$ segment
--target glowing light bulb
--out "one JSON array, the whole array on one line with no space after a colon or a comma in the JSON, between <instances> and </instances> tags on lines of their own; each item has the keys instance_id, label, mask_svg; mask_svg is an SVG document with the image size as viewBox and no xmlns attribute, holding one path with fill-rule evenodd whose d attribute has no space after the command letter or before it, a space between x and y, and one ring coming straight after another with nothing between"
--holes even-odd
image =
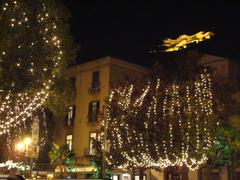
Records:
<instances>
[{"instance_id":1,"label":"glowing light bulb","mask_svg":"<svg viewBox=\"0 0 240 180\"><path fill-rule=\"evenodd\" d=\"M23 143L21 142L19 142L18 144L17 142L16 149L21 152L22 151L24 151L24 147L25 148Z\"/></svg>"},{"instance_id":2,"label":"glowing light bulb","mask_svg":"<svg viewBox=\"0 0 240 180\"><path fill-rule=\"evenodd\" d=\"M24 140L24 144L29 145L31 144L32 140L30 137L26 137Z\"/></svg>"}]
</instances>

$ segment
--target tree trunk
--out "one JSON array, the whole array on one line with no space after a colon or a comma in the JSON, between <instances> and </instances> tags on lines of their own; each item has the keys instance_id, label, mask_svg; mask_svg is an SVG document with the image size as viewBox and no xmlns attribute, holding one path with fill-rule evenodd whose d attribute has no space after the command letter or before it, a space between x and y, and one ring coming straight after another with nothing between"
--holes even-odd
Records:
<instances>
[{"instance_id":1,"label":"tree trunk","mask_svg":"<svg viewBox=\"0 0 240 180\"><path fill-rule=\"evenodd\" d=\"M61 164L60 167L60 178L63 178L63 168Z\"/></svg>"},{"instance_id":2,"label":"tree trunk","mask_svg":"<svg viewBox=\"0 0 240 180\"><path fill-rule=\"evenodd\" d=\"M139 180L143 180L144 176L144 170L145 169L141 168L139 170Z\"/></svg>"},{"instance_id":3,"label":"tree trunk","mask_svg":"<svg viewBox=\"0 0 240 180\"><path fill-rule=\"evenodd\" d=\"M133 168L133 173L132 180L135 180L135 168Z\"/></svg>"},{"instance_id":4,"label":"tree trunk","mask_svg":"<svg viewBox=\"0 0 240 180\"><path fill-rule=\"evenodd\" d=\"M164 173L164 180L180 180L182 175L183 179L182 177L183 180L188 180L188 174L186 174L187 169L185 169L185 172L182 167L174 166L169 167L165 168Z\"/></svg>"},{"instance_id":5,"label":"tree trunk","mask_svg":"<svg viewBox=\"0 0 240 180\"><path fill-rule=\"evenodd\" d=\"M60 178L63 178L64 169L65 165L64 167L64 162L61 162L60 167Z\"/></svg>"},{"instance_id":6,"label":"tree trunk","mask_svg":"<svg viewBox=\"0 0 240 180\"><path fill-rule=\"evenodd\" d=\"M163 172L164 178L164 180L168 180L168 168L164 168Z\"/></svg>"},{"instance_id":7,"label":"tree trunk","mask_svg":"<svg viewBox=\"0 0 240 180\"><path fill-rule=\"evenodd\" d=\"M232 177L231 166L228 165L227 167L228 173L228 180L232 180Z\"/></svg>"},{"instance_id":8,"label":"tree trunk","mask_svg":"<svg viewBox=\"0 0 240 180\"><path fill-rule=\"evenodd\" d=\"M233 148L231 152L231 170L232 180L237 180L236 168L237 166L237 153L236 149Z\"/></svg>"},{"instance_id":9,"label":"tree trunk","mask_svg":"<svg viewBox=\"0 0 240 180\"><path fill-rule=\"evenodd\" d=\"M188 167L185 165L183 165L181 169L182 179L184 180L188 180L189 179L188 174Z\"/></svg>"}]
</instances>

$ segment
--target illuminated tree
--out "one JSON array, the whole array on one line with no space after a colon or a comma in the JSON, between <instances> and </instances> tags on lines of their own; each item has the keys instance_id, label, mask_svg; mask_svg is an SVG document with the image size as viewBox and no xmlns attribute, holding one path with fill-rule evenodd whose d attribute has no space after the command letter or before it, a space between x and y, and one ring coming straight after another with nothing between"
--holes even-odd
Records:
<instances>
[{"instance_id":1,"label":"illuminated tree","mask_svg":"<svg viewBox=\"0 0 240 180\"><path fill-rule=\"evenodd\" d=\"M42 109L42 107L46 107L56 114L62 111L71 98L71 90L68 82L64 78L66 68L72 61L75 56L77 50L69 33L69 28L67 24L69 14L65 7L57 0L2 0L0 10L0 135L8 136L12 133L12 129L16 130L24 128L23 131L29 131L32 116Z\"/></svg>"},{"instance_id":2,"label":"illuminated tree","mask_svg":"<svg viewBox=\"0 0 240 180\"><path fill-rule=\"evenodd\" d=\"M195 62L186 59L181 61L178 66L173 69L176 71L169 75L169 64L165 64L165 66L162 70L158 69L149 76L137 81L124 83L112 91L109 97L107 108L107 133L111 146L111 150L108 156L108 163L118 166L141 168L163 168L176 165L180 166L185 165L191 169L195 169L207 161L207 155L214 139L213 133L217 124L214 112L214 103L212 91L212 86L211 73L206 70L201 69ZM160 73L165 69L165 74ZM185 68L192 68L190 71Z\"/></svg>"}]
</instances>

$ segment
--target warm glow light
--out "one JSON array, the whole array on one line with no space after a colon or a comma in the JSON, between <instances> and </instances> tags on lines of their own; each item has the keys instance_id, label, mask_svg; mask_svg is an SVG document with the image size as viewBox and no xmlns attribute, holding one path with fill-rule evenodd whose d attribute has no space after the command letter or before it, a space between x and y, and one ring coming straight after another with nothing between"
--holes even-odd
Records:
<instances>
[{"instance_id":1,"label":"warm glow light","mask_svg":"<svg viewBox=\"0 0 240 180\"><path fill-rule=\"evenodd\" d=\"M152 79L145 79L143 84L128 84L115 89L110 93L108 104L106 110L106 127L108 130L108 135L111 145L111 151L107 159L108 163L114 165L120 163L123 168L134 167L157 168L164 168L170 166L180 166L185 165L191 170L198 169L198 167L207 161L207 153L211 146L214 138L210 132L214 129L208 121L213 120L214 117L213 108L212 83L210 74L206 70L195 79L185 84L172 83L167 86L161 86L162 81L158 78ZM123 162L117 162L111 154L120 156ZM148 140L151 136L151 141Z\"/></svg>"},{"instance_id":2,"label":"warm glow light","mask_svg":"<svg viewBox=\"0 0 240 180\"><path fill-rule=\"evenodd\" d=\"M18 142L20 143L17 143L16 147L17 151L21 151L19 152L24 151L25 146L24 145L22 142Z\"/></svg>"},{"instance_id":3,"label":"warm glow light","mask_svg":"<svg viewBox=\"0 0 240 180\"><path fill-rule=\"evenodd\" d=\"M32 140L30 137L26 137L24 140L24 144L29 145L31 144Z\"/></svg>"},{"instance_id":4,"label":"warm glow light","mask_svg":"<svg viewBox=\"0 0 240 180\"><path fill-rule=\"evenodd\" d=\"M46 75L47 78L42 81L42 86L34 91L34 93L30 92L25 92L13 93L11 89L10 90L0 94L0 115L5 118L0 120L0 135L9 133L9 129L11 129L23 124L31 117L32 113L41 107L46 101L49 95L49 90L53 84L55 79L57 75L55 69L59 68L64 52L61 45L61 40L58 35L57 26L54 22L50 26L46 24L51 18L51 14L48 13L49 10L43 2L43 7L46 8L43 12L39 12L37 20L40 26L46 31L44 36L40 37L39 42L42 41L47 43L45 45L54 50L52 55L46 59L48 62L53 64L52 68L43 67L41 70L44 77ZM10 16L9 21L9 25L13 31L15 28L19 28L20 26L29 27L30 19L33 17L28 17L27 13L23 12L21 17L14 17ZM21 9L24 3L18 3L18 0L13 1L7 0L3 5L3 13L10 13L10 15L12 11L17 11ZM1 61L4 61L4 58L8 58L8 51L4 49L1 49L0 56ZM35 64L32 62L28 72L33 76L37 71L34 66ZM16 62L16 66L20 71L22 67L23 69L21 58L18 58L20 62ZM25 44L20 42L20 43L15 46L19 49L24 48ZM35 44L33 41L30 46L34 48ZM2 92L4 90L0 90Z\"/></svg>"}]
</instances>

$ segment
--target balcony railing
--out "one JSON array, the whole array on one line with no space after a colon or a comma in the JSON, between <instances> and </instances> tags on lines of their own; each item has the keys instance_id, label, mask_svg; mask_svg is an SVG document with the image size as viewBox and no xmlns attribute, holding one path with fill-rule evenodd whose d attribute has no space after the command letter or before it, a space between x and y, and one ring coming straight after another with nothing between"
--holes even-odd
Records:
<instances>
[{"instance_id":1,"label":"balcony railing","mask_svg":"<svg viewBox=\"0 0 240 180\"><path fill-rule=\"evenodd\" d=\"M94 122L98 121L98 119L99 115L96 113L90 113L88 116L88 121L90 122Z\"/></svg>"},{"instance_id":2,"label":"balcony railing","mask_svg":"<svg viewBox=\"0 0 240 180\"><path fill-rule=\"evenodd\" d=\"M88 117L88 122L97 122L101 121L102 118L104 118L104 111L103 110L97 113L92 113L88 114L87 119Z\"/></svg>"},{"instance_id":3,"label":"balcony railing","mask_svg":"<svg viewBox=\"0 0 240 180\"><path fill-rule=\"evenodd\" d=\"M101 86L100 82L92 82L89 88L89 93L94 94L100 93L101 87Z\"/></svg>"}]
</instances>

